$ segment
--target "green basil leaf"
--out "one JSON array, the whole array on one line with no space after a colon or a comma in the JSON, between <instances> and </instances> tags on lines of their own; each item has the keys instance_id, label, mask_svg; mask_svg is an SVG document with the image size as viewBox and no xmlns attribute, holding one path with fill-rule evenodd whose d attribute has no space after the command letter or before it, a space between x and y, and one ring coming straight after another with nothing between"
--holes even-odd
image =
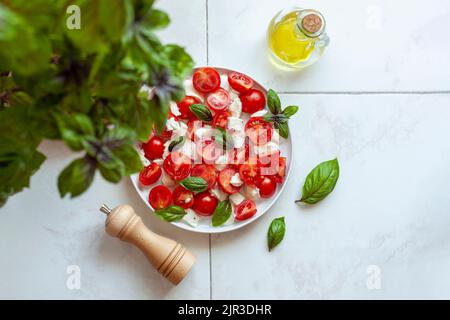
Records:
<instances>
[{"instance_id":1,"label":"green basil leaf","mask_svg":"<svg viewBox=\"0 0 450 320\"><path fill-rule=\"evenodd\" d=\"M230 217L232 213L232 208L231 204L229 200L224 200L226 201L221 201L217 206L214 212L214 214L212 218L212 226L217 227L223 225Z\"/></svg>"},{"instance_id":2,"label":"green basil leaf","mask_svg":"<svg viewBox=\"0 0 450 320\"><path fill-rule=\"evenodd\" d=\"M270 251L282 241L284 237L285 233L285 222L284 217L278 217L280 218L275 218L271 223L268 230L267 237L267 242L269 251Z\"/></svg>"},{"instance_id":3,"label":"green basil leaf","mask_svg":"<svg viewBox=\"0 0 450 320\"><path fill-rule=\"evenodd\" d=\"M58 187L61 197L63 197L69 193L72 198L79 195L88 189L92 182L95 174L95 159L88 157L83 157L75 160L68 165L60 174L58 178Z\"/></svg>"},{"instance_id":4,"label":"green basil leaf","mask_svg":"<svg viewBox=\"0 0 450 320\"><path fill-rule=\"evenodd\" d=\"M62 138L71 149L78 151L83 149L83 142L86 138L95 134L95 130L90 118L83 114L74 114L68 115L56 114L55 117L58 127L60 133Z\"/></svg>"},{"instance_id":5,"label":"green basil leaf","mask_svg":"<svg viewBox=\"0 0 450 320\"><path fill-rule=\"evenodd\" d=\"M298 106L287 106L282 112L282 114L288 118L292 117L294 114L298 112L299 108Z\"/></svg>"},{"instance_id":6,"label":"green basil leaf","mask_svg":"<svg viewBox=\"0 0 450 320\"><path fill-rule=\"evenodd\" d=\"M199 177L189 177L184 179L179 182L181 186L182 186L186 189L195 192L201 192L205 191L208 187L208 185L204 179Z\"/></svg>"},{"instance_id":7,"label":"green basil leaf","mask_svg":"<svg viewBox=\"0 0 450 320\"><path fill-rule=\"evenodd\" d=\"M287 123L275 123L275 128L278 129L278 132L280 136L286 139L288 138L289 132L289 128Z\"/></svg>"},{"instance_id":8,"label":"green basil leaf","mask_svg":"<svg viewBox=\"0 0 450 320\"><path fill-rule=\"evenodd\" d=\"M207 122L211 121L213 116L210 110L206 105L202 104L194 104L189 107L196 117L201 120Z\"/></svg>"},{"instance_id":9,"label":"green basil leaf","mask_svg":"<svg viewBox=\"0 0 450 320\"><path fill-rule=\"evenodd\" d=\"M216 129L216 133L217 133L214 138L215 143L220 147L221 147L225 150L229 150L233 148L234 148L234 142L233 138L229 135L227 133L225 129L219 127L217 128Z\"/></svg>"},{"instance_id":10,"label":"green basil leaf","mask_svg":"<svg viewBox=\"0 0 450 320\"><path fill-rule=\"evenodd\" d=\"M281 109L281 103L280 99L278 95L274 90L270 89L269 90L267 95L268 99L268 107L272 114L276 115L280 113Z\"/></svg>"},{"instance_id":11,"label":"green basil leaf","mask_svg":"<svg viewBox=\"0 0 450 320\"><path fill-rule=\"evenodd\" d=\"M303 202L309 204L315 204L323 199L332 192L338 180L339 176L339 164L337 159L323 162L315 167L308 175L304 184L302 194L302 198L295 202Z\"/></svg>"},{"instance_id":12,"label":"green basil leaf","mask_svg":"<svg viewBox=\"0 0 450 320\"><path fill-rule=\"evenodd\" d=\"M174 140L169 144L168 151L171 152L172 152L175 147L180 144L184 141L184 137L180 136L180 137L175 140Z\"/></svg>"},{"instance_id":13,"label":"green basil leaf","mask_svg":"<svg viewBox=\"0 0 450 320\"><path fill-rule=\"evenodd\" d=\"M186 213L184 209L179 206L173 205L163 209L155 210L155 215L159 217L161 219L165 221L171 222L180 220L184 217Z\"/></svg>"}]
</instances>

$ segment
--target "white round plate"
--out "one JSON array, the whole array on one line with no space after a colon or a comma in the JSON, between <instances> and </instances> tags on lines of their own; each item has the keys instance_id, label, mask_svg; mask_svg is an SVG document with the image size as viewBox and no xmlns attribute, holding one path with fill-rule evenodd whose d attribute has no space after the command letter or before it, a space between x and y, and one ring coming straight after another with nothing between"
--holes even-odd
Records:
<instances>
[{"instance_id":1,"label":"white round plate","mask_svg":"<svg viewBox=\"0 0 450 320\"><path fill-rule=\"evenodd\" d=\"M291 134L287 140L283 139L280 148L281 154L286 157L286 164L287 168L286 172L286 176L282 184L278 184L276 193L273 197L266 199L261 198L255 201L257 208L257 214L248 220L242 221L235 221L233 224L216 227L211 226L211 217L201 217L198 227L193 227L181 220L181 221L172 222L172 224L180 228L191 231L201 233L220 233L235 230L253 222L267 212L277 200L284 188L290 175L293 159ZM147 206L150 212L154 212L148 201L149 190L154 186L146 187L141 186L139 182L139 174L135 174L130 177L135 188L142 200ZM222 68L215 68L222 76L231 72L234 70ZM262 91L267 97L267 90L254 80L254 87ZM248 116L244 115L243 118L247 121Z\"/></svg>"}]
</instances>

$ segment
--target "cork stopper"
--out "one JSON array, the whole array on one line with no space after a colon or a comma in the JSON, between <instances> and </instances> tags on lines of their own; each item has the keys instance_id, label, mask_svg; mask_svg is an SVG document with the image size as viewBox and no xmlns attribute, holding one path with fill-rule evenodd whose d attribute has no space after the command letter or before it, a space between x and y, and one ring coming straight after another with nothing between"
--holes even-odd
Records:
<instances>
[{"instance_id":1,"label":"cork stopper","mask_svg":"<svg viewBox=\"0 0 450 320\"><path fill-rule=\"evenodd\" d=\"M324 32L325 28L325 20L321 13L317 11L310 9L306 9L299 12L297 18L297 26L306 36L311 37L318 37Z\"/></svg>"},{"instance_id":2,"label":"cork stopper","mask_svg":"<svg viewBox=\"0 0 450 320\"><path fill-rule=\"evenodd\" d=\"M310 33L315 33L319 31L320 30L322 26L322 22L321 18L317 15L313 13L312 13L305 16L302 21L302 25L304 29Z\"/></svg>"}]
</instances>

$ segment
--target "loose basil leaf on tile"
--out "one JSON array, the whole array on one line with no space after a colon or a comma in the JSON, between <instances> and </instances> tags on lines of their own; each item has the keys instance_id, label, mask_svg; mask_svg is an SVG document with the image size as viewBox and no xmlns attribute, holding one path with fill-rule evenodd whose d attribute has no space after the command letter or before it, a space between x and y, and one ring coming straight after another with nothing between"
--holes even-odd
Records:
<instances>
[{"instance_id":1,"label":"loose basil leaf on tile","mask_svg":"<svg viewBox=\"0 0 450 320\"><path fill-rule=\"evenodd\" d=\"M337 158L329 161L323 162L316 166L308 175L305 181L303 188L302 195L301 199L295 202L301 202L309 204L315 204L323 199L332 192L338 180L339 176L339 164Z\"/></svg>"},{"instance_id":2,"label":"loose basil leaf on tile","mask_svg":"<svg viewBox=\"0 0 450 320\"><path fill-rule=\"evenodd\" d=\"M186 189L195 192L201 192L205 191L208 187L207 183L203 178L199 177L189 177L180 181L180 185L184 187Z\"/></svg>"},{"instance_id":3,"label":"loose basil leaf on tile","mask_svg":"<svg viewBox=\"0 0 450 320\"><path fill-rule=\"evenodd\" d=\"M272 114L279 114L281 110L281 103L280 99L278 95L273 89L269 89L267 96L268 100L268 107Z\"/></svg>"},{"instance_id":4,"label":"loose basil leaf on tile","mask_svg":"<svg viewBox=\"0 0 450 320\"><path fill-rule=\"evenodd\" d=\"M267 237L267 242L269 251L270 251L282 241L284 237L286 228L285 226L285 222L284 217L278 217L280 218L275 218L271 223L268 230Z\"/></svg>"},{"instance_id":5,"label":"loose basil leaf on tile","mask_svg":"<svg viewBox=\"0 0 450 320\"><path fill-rule=\"evenodd\" d=\"M161 219L170 222L181 220L185 215L186 214L185 210L181 207L179 206L173 205L166 208L157 210L155 211L155 215L159 217Z\"/></svg>"},{"instance_id":6,"label":"loose basil leaf on tile","mask_svg":"<svg viewBox=\"0 0 450 320\"><path fill-rule=\"evenodd\" d=\"M212 218L212 226L217 227L223 225L230 217L232 213L232 209L231 204L229 200L224 200L219 203L216 208L214 212L214 214Z\"/></svg>"},{"instance_id":7,"label":"loose basil leaf on tile","mask_svg":"<svg viewBox=\"0 0 450 320\"><path fill-rule=\"evenodd\" d=\"M194 104L189 107L190 109L194 114L197 118L203 121L208 122L212 120L213 116L212 117L212 113L210 110L206 105L202 104Z\"/></svg>"},{"instance_id":8,"label":"loose basil leaf on tile","mask_svg":"<svg viewBox=\"0 0 450 320\"><path fill-rule=\"evenodd\" d=\"M287 106L282 112L282 114L288 118L292 117L292 116L298 112L299 108L298 106Z\"/></svg>"}]
</instances>

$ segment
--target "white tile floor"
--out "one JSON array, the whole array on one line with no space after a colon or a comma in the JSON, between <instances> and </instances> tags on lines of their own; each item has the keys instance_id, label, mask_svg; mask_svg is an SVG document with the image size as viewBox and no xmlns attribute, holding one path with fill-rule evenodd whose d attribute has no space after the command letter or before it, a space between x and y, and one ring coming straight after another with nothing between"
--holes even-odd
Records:
<instances>
[{"instance_id":1,"label":"white tile floor","mask_svg":"<svg viewBox=\"0 0 450 320\"><path fill-rule=\"evenodd\" d=\"M296 163L286 189L277 203L262 219L239 231L210 237L182 231L151 216L132 189L129 180L113 186L98 178L87 194L74 200L60 200L56 191L56 175L71 159L71 154L58 143L44 143L41 148L50 158L33 179L31 189L12 198L0 212L0 254L0 298L172 299L285 298L450 298L450 232L450 196L450 145L447 140L450 135L450 45L444 33L450 29L450 2L442 0L418 1L305 0L300 2L284 0L168 0L157 3L173 17L171 26L161 34L165 41L185 45L199 66L207 64L232 68L248 73L264 85L281 91L284 104L299 104L302 108L290 128L298 143L295 152ZM129 203L139 211L149 226L184 243L199 257L192 274L179 287L173 287L153 271L138 251L103 234L103 218L96 209L102 201L110 204ZM326 16L332 42L324 57L317 65L300 73L285 73L277 70L268 62L264 38L267 24L276 11L296 4L317 8ZM317 206L306 208L294 204L305 176L317 163L336 156L340 159L341 177L333 194ZM271 218L286 215L287 231L285 240L271 254L265 249L266 231ZM73 264L79 265L82 273L82 290L68 290L66 268ZM373 270L380 272L380 289L369 286L374 277Z\"/></svg>"}]
</instances>

